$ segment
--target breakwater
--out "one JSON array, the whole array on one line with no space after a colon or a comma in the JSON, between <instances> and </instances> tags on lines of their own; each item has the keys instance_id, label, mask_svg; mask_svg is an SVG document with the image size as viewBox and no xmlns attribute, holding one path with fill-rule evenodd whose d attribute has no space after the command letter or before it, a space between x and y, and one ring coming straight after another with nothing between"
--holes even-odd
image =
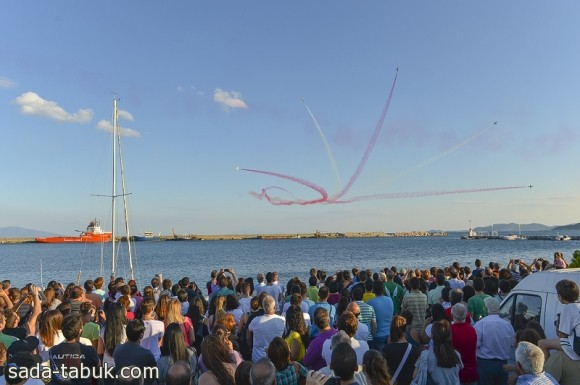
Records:
<instances>
[{"instance_id":1,"label":"breakwater","mask_svg":"<svg viewBox=\"0 0 580 385\"><path fill-rule=\"evenodd\" d=\"M412 231L408 232L381 232L377 231L373 232L323 232L317 231L313 233L296 233L274 234L208 234L204 235L198 234L176 235L159 235L159 241L191 241L214 240L239 240L262 239L266 240L271 239L290 239L331 238L377 238L386 237L390 238L399 237L428 237L435 236L444 237L449 235L445 232ZM29 243L34 243L36 238L0 238L0 244ZM123 238L117 238L121 241L126 240Z\"/></svg>"}]
</instances>

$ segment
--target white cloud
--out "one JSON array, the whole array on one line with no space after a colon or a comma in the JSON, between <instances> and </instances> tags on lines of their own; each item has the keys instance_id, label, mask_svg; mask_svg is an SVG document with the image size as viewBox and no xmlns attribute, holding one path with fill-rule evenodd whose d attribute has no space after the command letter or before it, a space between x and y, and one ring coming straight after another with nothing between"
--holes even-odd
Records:
<instances>
[{"instance_id":1,"label":"white cloud","mask_svg":"<svg viewBox=\"0 0 580 385\"><path fill-rule=\"evenodd\" d=\"M217 87L214 92L214 101L222 106L226 110L230 108L236 108L247 109L248 107L246 103L242 99L242 94L236 91L225 91Z\"/></svg>"},{"instance_id":2,"label":"white cloud","mask_svg":"<svg viewBox=\"0 0 580 385\"><path fill-rule=\"evenodd\" d=\"M118 110L118 118L127 120L132 121L134 121L132 114L124 110Z\"/></svg>"},{"instance_id":3,"label":"white cloud","mask_svg":"<svg viewBox=\"0 0 580 385\"><path fill-rule=\"evenodd\" d=\"M0 76L0 88L11 88L16 86L17 84L17 83L6 77L2 76Z\"/></svg>"},{"instance_id":4,"label":"white cloud","mask_svg":"<svg viewBox=\"0 0 580 385\"><path fill-rule=\"evenodd\" d=\"M100 120L97 124L97 129L110 133L114 132L113 131L113 126L111 122L106 120ZM140 137L141 135L139 132L133 129L124 127L119 127L120 132L121 136L130 137Z\"/></svg>"},{"instance_id":5,"label":"white cloud","mask_svg":"<svg viewBox=\"0 0 580 385\"><path fill-rule=\"evenodd\" d=\"M57 121L75 123L87 123L91 121L93 116L93 112L92 109L80 109L75 113L70 113L66 111L55 102L46 100L42 98L37 94L33 92L26 92L19 96L14 100L20 107L21 113L28 115L36 115L46 117Z\"/></svg>"}]
</instances>

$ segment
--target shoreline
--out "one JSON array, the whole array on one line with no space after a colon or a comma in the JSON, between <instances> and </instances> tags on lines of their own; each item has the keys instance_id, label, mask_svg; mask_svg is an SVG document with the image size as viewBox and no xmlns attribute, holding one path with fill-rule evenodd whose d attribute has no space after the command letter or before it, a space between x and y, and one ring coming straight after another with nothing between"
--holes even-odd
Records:
<instances>
[{"instance_id":1,"label":"shoreline","mask_svg":"<svg viewBox=\"0 0 580 385\"><path fill-rule=\"evenodd\" d=\"M295 233L273 234L214 234L202 235L198 234L180 235L163 235L159 236L159 241L200 241L223 240L247 240L260 239L265 240L288 239L334 238L378 238L383 237L387 238L402 237L413 237L448 236L447 232L437 232L417 231L389 233L385 232L347 232L343 233L337 232L317 232L311 233ZM22 237L20 238L0 238L0 244L36 243L34 237ZM124 242L124 238L120 237L116 239ZM75 243L83 243L81 242L72 242Z\"/></svg>"}]
</instances>

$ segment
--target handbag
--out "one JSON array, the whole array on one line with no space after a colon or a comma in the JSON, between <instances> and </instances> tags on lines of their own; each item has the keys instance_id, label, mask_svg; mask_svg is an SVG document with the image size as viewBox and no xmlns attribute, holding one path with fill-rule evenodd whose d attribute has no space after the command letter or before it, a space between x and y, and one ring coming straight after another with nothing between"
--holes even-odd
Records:
<instances>
[{"instance_id":1,"label":"handbag","mask_svg":"<svg viewBox=\"0 0 580 385\"><path fill-rule=\"evenodd\" d=\"M417 374L413 380L412 379L411 385L426 385L428 377L427 356L430 351L423 351L417 361L416 366L418 370Z\"/></svg>"}]
</instances>

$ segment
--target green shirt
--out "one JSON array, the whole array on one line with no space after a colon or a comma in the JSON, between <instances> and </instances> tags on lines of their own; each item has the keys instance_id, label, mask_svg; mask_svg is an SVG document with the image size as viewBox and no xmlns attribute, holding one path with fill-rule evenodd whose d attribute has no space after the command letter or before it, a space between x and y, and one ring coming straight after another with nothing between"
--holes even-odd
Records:
<instances>
[{"instance_id":1,"label":"green shirt","mask_svg":"<svg viewBox=\"0 0 580 385\"><path fill-rule=\"evenodd\" d=\"M468 300L468 310L471 315L474 322L476 322L487 315L487 310L485 306L485 299L490 297L489 295L483 293L477 294L472 297Z\"/></svg>"},{"instance_id":2,"label":"green shirt","mask_svg":"<svg viewBox=\"0 0 580 385\"><path fill-rule=\"evenodd\" d=\"M100 331L100 327L98 324L93 322L90 322L83 325L82 334L81 332L81 337L85 337L91 341L96 341L99 337Z\"/></svg>"},{"instance_id":3,"label":"green shirt","mask_svg":"<svg viewBox=\"0 0 580 385\"><path fill-rule=\"evenodd\" d=\"M390 296L393 301L394 309L393 315L398 315L401 311L401 306L404 294L404 290L402 286L393 281L387 281L383 284L387 292L386 294Z\"/></svg>"}]
</instances>

